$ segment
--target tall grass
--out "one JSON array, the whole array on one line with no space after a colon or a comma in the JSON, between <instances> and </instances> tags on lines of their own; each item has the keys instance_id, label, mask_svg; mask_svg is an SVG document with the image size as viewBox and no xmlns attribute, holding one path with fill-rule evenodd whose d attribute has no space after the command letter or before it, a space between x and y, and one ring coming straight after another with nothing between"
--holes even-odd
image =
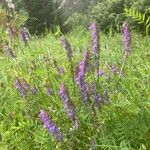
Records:
<instances>
[{"instance_id":1,"label":"tall grass","mask_svg":"<svg viewBox=\"0 0 150 150\"><path fill-rule=\"evenodd\" d=\"M53 150L57 149L64 150L88 149L131 150L145 150L150 148L150 130L149 126L150 122L150 109L150 84L150 53L149 49L150 45L150 41L149 37L143 37L133 32L132 41L132 52L128 57L121 78L120 78L117 71L121 68L124 46L121 34L109 35L105 35L101 34L100 70L104 70L105 74L99 77L99 83L100 87L99 91L104 98L104 92L107 90L109 96L109 100L104 102L100 111L98 110L94 104L95 113L90 109L90 105L85 104L82 102L82 98L79 87L73 85L70 70L70 64L67 59L65 51L61 44L60 38L50 33L45 37L41 38L33 37L26 48L20 39L16 44L15 51L17 58L10 58L4 53L0 54L0 107L0 149L19 150ZM80 28L67 35L67 37L72 47L74 56L73 59L73 66L74 71L83 57L84 49L88 47L89 51L91 51L91 45L92 45L90 32L82 28ZM72 123L68 117L59 94L59 90L62 83L64 83L68 89L71 100L75 107L77 115L80 121L80 125L78 128L74 128ZM45 110L60 129L63 135L64 139L62 143L58 143L57 141L48 131L43 125L39 117L39 113L41 109ZM16 89L15 84L16 79L24 79L29 83L31 88L37 87L37 92L34 96L31 91L28 92L26 97L21 96L20 92ZM90 83L96 78L92 70L87 77L87 82ZM63 67L65 73L61 74L53 63L57 62L58 67ZM116 65L116 73L111 72L111 65ZM47 87L51 88L53 92L50 96L47 91ZM91 60L91 66L93 66L93 60Z\"/></svg>"}]
</instances>

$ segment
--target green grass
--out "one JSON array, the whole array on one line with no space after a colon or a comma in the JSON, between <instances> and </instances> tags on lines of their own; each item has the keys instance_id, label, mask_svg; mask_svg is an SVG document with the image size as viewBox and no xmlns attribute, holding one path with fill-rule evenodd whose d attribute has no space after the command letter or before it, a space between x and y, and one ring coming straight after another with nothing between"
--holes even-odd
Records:
<instances>
[{"instance_id":1,"label":"green grass","mask_svg":"<svg viewBox=\"0 0 150 150\"><path fill-rule=\"evenodd\" d=\"M132 45L132 51L126 62L124 70L124 76L120 78L116 75L112 74L109 67L112 64L116 64L119 70L121 65L123 46L122 34L109 35L107 36L102 34L100 39L101 47L100 69L105 70L106 73L110 75L111 79L110 81L104 76L100 77L100 81L101 93L107 88L110 98L110 103L103 105L102 111L96 110L96 117L90 112L88 107L83 104L80 93L76 85L76 94L73 90L73 84L71 78L71 74L69 70L69 64L67 60L65 51L62 46L59 37L52 35L50 32L46 37L40 38L33 37L28 47L24 47L23 42L19 40L16 44L15 51L17 58L15 59L9 58L5 53L1 52L0 57L0 81L1 85L0 90L0 150L53 150L57 149L64 150L87 150L92 149L95 145L98 150L102 149L111 150L145 150L150 148L150 110L150 48L150 37L143 37L135 33L133 34ZM91 52L91 36L89 32L84 29L80 29L74 31L67 36L73 48L74 57L73 62L75 70L80 60L81 62L83 51L87 46ZM66 84L69 90L70 97L75 105L82 126L78 129L72 128L72 124L68 118L58 92L62 81ZM43 125L38 116L40 109L47 110L54 121L60 128L64 136L64 142L58 144L57 142ZM35 97L30 92L26 98L21 97L20 93L15 89L15 78L25 78L32 88L34 85L38 86L38 93ZM53 61L55 58L59 66L64 67L65 71L65 75L60 75L53 66ZM49 96L45 85L48 83L52 85L54 92L54 96ZM36 70L32 70L33 60L36 65ZM88 81L92 81L94 76L89 76ZM50 59L45 62L45 58Z\"/></svg>"}]
</instances>

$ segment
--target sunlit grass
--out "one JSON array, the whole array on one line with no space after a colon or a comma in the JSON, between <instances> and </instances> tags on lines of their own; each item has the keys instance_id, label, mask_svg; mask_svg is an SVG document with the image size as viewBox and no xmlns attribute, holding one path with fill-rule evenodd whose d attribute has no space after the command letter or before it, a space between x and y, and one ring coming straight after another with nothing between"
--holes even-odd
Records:
<instances>
[{"instance_id":1,"label":"sunlit grass","mask_svg":"<svg viewBox=\"0 0 150 150\"><path fill-rule=\"evenodd\" d=\"M127 60L124 71L124 75L120 78L110 72L110 65L115 64L119 70L120 69L123 55L122 52L124 48L121 34L109 35L101 35L100 40L101 46L100 69L105 71L110 76L111 80L109 80L105 77L100 77L100 85L102 88L102 93L106 88L109 90L110 100L111 104L105 104L101 112L96 109L96 120L93 116L92 112L89 111L87 106L83 104L80 93L76 85L76 93L74 94L68 60L67 60L65 51L61 44L60 38L49 33L46 37L40 38L32 38L27 48L25 47L23 42L19 40L16 44L17 45L14 50L17 56L16 59L9 58L6 54L2 53L0 55L0 121L0 135L3 139L0 139L0 149L30 150L39 149L43 150L56 149L72 149L91 149L95 146L98 149L122 150L129 149L137 149L141 150L150 147L149 141L150 139L149 130L150 118L149 120L150 112L149 110L150 106L150 60L150 41L149 37L143 37L135 33L133 34L132 51ZM74 55L73 61L75 70L79 62L82 58L83 51L88 47L91 52L91 36L89 32L84 29L80 29L73 32L67 36L72 46ZM79 118L81 122L81 128L75 130L73 127L65 112L64 107L59 95L59 89L62 82L64 82L67 86L72 100L76 107ZM62 144L58 144L48 131L43 126L38 115L41 108L47 110L52 118L61 129L61 130L64 135L64 141ZM38 91L37 95L34 95L30 92L26 98L22 97L15 87L15 78L25 78L31 87L36 86L38 87ZM53 66L54 59L56 60L59 66L64 68L65 72L65 75L60 75ZM51 84L54 91L54 95L48 95L46 85L47 83ZM36 67L35 70L31 68L35 63ZM89 81L94 80L90 76Z\"/></svg>"}]
</instances>

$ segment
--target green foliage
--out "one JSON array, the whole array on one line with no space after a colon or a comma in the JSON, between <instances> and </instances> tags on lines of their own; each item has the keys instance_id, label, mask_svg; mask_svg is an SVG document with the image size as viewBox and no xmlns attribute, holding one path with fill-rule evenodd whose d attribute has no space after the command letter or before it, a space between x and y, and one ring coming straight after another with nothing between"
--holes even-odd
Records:
<instances>
[{"instance_id":1,"label":"green foliage","mask_svg":"<svg viewBox=\"0 0 150 150\"><path fill-rule=\"evenodd\" d=\"M7 16L5 8L4 10L0 5L0 26L1 28L6 26L7 20Z\"/></svg>"},{"instance_id":2,"label":"green foliage","mask_svg":"<svg viewBox=\"0 0 150 150\"><path fill-rule=\"evenodd\" d=\"M64 31L63 26L64 16L62 11L60 10L56 11L57 7L58 7L57 3L52 0L43 0L45 1L37 0L21 0L19 7L27 12L29 17L27 21L26 20L26 24L29 29L31 33L35 33L39 34L45 32L45 31L51 29L49 30L54 31L55 27L55 26L59 25L60 26L62 31Z\"/></svg>"},{"instance_id":3,"label":"green foliage","mask_svg":"<svg viewBox=\"0 0 150 150\"><path fill-rule=\"evenodd\" d=\"M150 16L147 16L147 13L146 13L149 9L146 10L145 13L142 13L137 10L136 10L133 8L127 8L127 7L123 10L125 11L125 15L128 17L130 17L139 24L143 24L143 26L145 30L146 35L148 35L150 32Z\"/></svg>"},{"instance_id":4,"label":"green foliage","mask_svg":"<svg viewBox=\"0 0 150 150\"><path fill-rule=\"evenodd\" d=\"M93 149L94 145L98 150L142 150L149 149L150 145L150 133L149 135L150 127L150 118L149 120L150 113L149 109L150 105L149 101L150 97L150 88L149 84L150 80L150 70L148 69L150 65L150 50L149 52L150 43L148 37L143 37L138 34L133 33L132 38L133 43L131 55L130 55L127 60L123 78L118 78L118 76L111 73L109 66L112 64L116 64L119 69L120 67L120 61L122 58L122 52L123 46L122 39L122 35L118 34L112 36L101 35L101 61L100 69L104 70L111 79L108 83L108 77L103 76L99 78L102 89L106 87L110 90L110 96L111 104L104 104L102 111L96 111L96 118L82 102L78 89L75 96L74 94L72 81L70 80L69 65L68 61L66 59L66 55L58 38L60 31L59 26L55 36L49 32L45 38L38 38L34 37L30 42L28 47L24 47L24 44L18 38L15 49L17 57L16 59L11 59L2 53L0 58L1 62L0 68L1 72L0 77L0 122L0 136L2 137L0 141L0 148L4 149L29 150L35 150L39 149L44 150L53 150L57 149L64 150ZM76 29L67 36L74 50L74 68L76 68L82 56L83 51L87 46L91 47L91 40L90 33L83 28ZM71 99L75 105L81 122L81 127L78 129L74 129L65 112L64 107L58 93L60 85L63 81L68 86ZM38 116L39 111L41 108L47 110L53 119L60 128L64 135L65 141L61 144L57 144L57 143L47 129L44 128ZM15 81L16 77L25 78L31 86L37 85L39 90L37 95L28 94L26 98L21 97L19 92L15 89ZM64 67L66 73L62 77L53 66L53 60L55 59L59 66ZM54 95L48 95L46 86L47 80L51 82L54 89ZM33 63L34 62L36 66L35 70L32 69ZM89 80L93 80L93 75Z\"/></svg>"},{"instance_id":5,"label":"green foliage","mask_svg":"<svg viewBox=\"0 0 150 150\"><path fill-rule=\"evenodd\" d=\"M128 19L129 18L125 15L124 14L124 10L126 7L129 8L134 8L134 9L139 11L140 13L144 15L145 13L145 19L148 19L148 18L150 14L149 12L150 2L149 0L138 0L140 1L132 0L104 0L100 1L92 1L90 2L88 7L86 7L86 10L81 12L79 11L70 16L67 22L69 26L70 26L73 28L80 25L84 25L85 27L89 26L90 22L96 21L99 25L101 29L102 30L108 32L111 30L113 33L114 31L121 32L121 26L126 19ZM138 31L142 31L143 29L136 23L132 26ZM147 33L148 31L149 25L148 24L144 27L146 31ZM146 24L146 20L145 21Z\"/></svg>"},{"instance_id":6,"label":"green foliage","mask_svg":"<svg viewBox=\"0 0 150 150\"><path fill-rule=\"evenodd\" d=\"M73 15L68 18L65 22L65 25L69 27L70 30L76 28L80 26L88 27L89 21L88 16L87 15L83 15L80 13L74 13Z\"/></svg>"}]
</instances>

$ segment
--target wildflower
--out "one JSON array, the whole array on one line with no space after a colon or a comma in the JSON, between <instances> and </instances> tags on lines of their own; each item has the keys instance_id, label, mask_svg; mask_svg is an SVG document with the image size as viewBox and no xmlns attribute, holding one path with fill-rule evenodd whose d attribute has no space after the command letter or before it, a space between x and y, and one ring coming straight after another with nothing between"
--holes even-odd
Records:
<instances>
[{"instance_id":1,"label":"wildflower","mask_svg":"<svg viewBox=\"0 0 150 150\"><path fill-rule=\"evenodd\" d=\"M11 47L10 47L8 42L6 40L6 43L4 49L5 51L10 57L15 58L16 58L16 57Z\"/></svg>"},{"instance_id":2,"label":"wildflower","mask_svg":"<svg viewBox=\"0 0 150 150\"><path fill-rule=\"evenodd\" d=\"M13 38L15 37L15 32L13 28L10 24L7 24L7 29L6 29L12 39Z\"/></svg>"},{"instance_id":3,"label":"wildflower","mask_svg":"<svg viewBox=\"0 0 150 150\"><path fill-rule=\"evenodd\" d=\"M87 49L84 54L84 59L80 62L78 67L77 69L77 73L76 82L79 86L82 94L83 101L86 102L88 101L88 90L85 80L85 74L87 71L87 70L89 63L90 55Z\"/></svg>"},{"instance_id":4,"label":"wildflower","mask_svg":"<svg viewBox=\"0 0 150 150\"><path fill-rule=\"evenodd\" d=\"M63 67L59 67L61 68L57 68L59 74L62 75L66 72L65 71Z\"/></svg>"},{"instance_id":5,"label":"wildflower","mask_svg":"<svg viewBox=\"0 0 150 150\"><path fill-rule=\"evenodd\" d=\"M22 40L24 41L25 45L27 45L30 39L30 35L28 29L24 27L23 27L21 31Z\"/></svg>"},{"instance_id":6,"label":"wildflower","mask_svg":"<svg viewBox=\"0 0 150 150\"><path fill-rule=\"evenodd\" d=\"M124 41L125 51L130 52L131 50L131 33L129 29L128 23L126 21L122 26L123 31Z\"/></svg>"},{"instance_id":7,"label":"wildflower","mask_svg":"<svg viewBox=\"0 0 150 150\"><path fill-rule=\"evenodd\" d=\"M48 87L47 90L49 95L52 95L53 93L53 92L52 88Z\"/></svg>"},{"instance_id":8,"label":"wildflower","mask_svg":"<svg viewBox=\"0 0 150 150\"><path fill-rule=\"evenodd\" d=\"M77 129L79 126L79 122L77 118L75 108L71 100L70 99L68 91L64 84L62 84L60 88L60 95L62 100L63 100L66 111L69 117L74 124Z\"/></svg>"},{"instance_id":9,"label":"wildflower","mask_svg":"<svg viewBox=\"0 0 150 150\"><path fill-rule=\"evenodd\" d=\"M99 71L99 76L102 76L106 73L102 70Z\"/></svg>"},{"instance_id":10,"label":"wildflower","mask_svg":"<svg viewBox=\"0 0 150 150\"><path fill-rule=\"evenodd\" d=\"M90 29L92 33L93 45L92 49L94 54L95 54L95 66L97 73L98 76L99 72L99 64L100 54L100 50L99 35L99 31L97 26L96 23L92 23L94 24L91 24Z\"/></svg>"},{"instance_id":11,"label":"wildflower","mask_svg":"<svg viewBox=\"0 0 150 150\"><path fill-rule=\"evenodd\" d=\"M89 29L91 30L93 39L93 49L92 47L93 53L99 53L100 49L99 36L99 31L97 26L96 23L95 23L91 24L91 25Z\"/></svg>"},{"instance_id":12,"label":"wildflower","mask_svg":"<svg viewBox=\"0 0 150 150\"><path fill-rule=\"evenodd\" d=\"M30 89L30 86L24 78L20 80L22 81L21 82L25 89L28 90Z\"/></svg>"},{"instance_id":13,"label":"wildflower","mask_svg":"<svg viewBox=\"0 0 150 150\"><path fill-rule=\"evenodd\" d=\"M26 97L29 90L30 90L30 86L25 79L16 79L16 88L20 91L21 95L25 97L25 95Z\"/></svg>"},{"instance_id":14,"label":"wildflower","mask_svg":"<svg viewBox=\"0 0 150 150\"><path fill-rule=\"evenodd\" d=\"M44 127L48 129L51 134L52 132L52 135L59 141L57 142L62 142L63 138L62 133L61 134L60 130L53 121L50 117L49 117L47 112L43 110L40 110L40 112L39 116L44 124Z\"/></svg>"},{"instance_id":15,"label":"wildflower","mask_svg":"<svg viewBox=\"0 0 150 150\"><path fill-rule=\"evenodd\" d=\"M110 98L107 90L105 90L104 93L104 99L106 103L110 103Z\"/></svg>"},{"instance_id":16,"label":"wildflower","mask_svg":"<svg viewBox=\"0 0 150 150\"><path fill-rule=\"evenodd\" d=\"M35 87L31 88L31 93L34 95L36 95L38 91L39 90Z\"/></svg>"},{"instance_id":17,"label":"wildflower","mask_svg":"<svg viewBox=\"0 0 150 150\"><path fill-rule=\"evenodd\" d=\"M95 96L94 100L96 105L99 109L101 109L102 103L102 98L100 94L101 93L97 93Z\"/></svg>"},{"instance_id":18,"label":"wildflower","mask_svg":"<svg viewBox=\"0 0 150 150\"><path fill-rule=\"evenodd\" d=\"M89 66L90 54L88 50L87 49L84 53L84 57L82 61L80 62L78 67L77 70L77 74L76 81L78 85L81 85L80 82L81 77L83 80L85 78L85 74L87 71Z\"/></svg>"},{"instance_id":19,"label":"wildflower","mask_svg":"<svg viewBox=\"0 0 150 150\"><path fill-rule=\"evenodd\" d=\"M117 72L117 68L115 64L112 64L110 67L110 69L112 73L116 73Z\"/></svg>"},{"instance_id":20,"label":"wildflower","mask_svg":"<svg viewBox=\"0 0 150 150\"><path fill-rule=\"evenodd\" d=\"M16 84L15 84L17 89L20 91L21 95L25 97L26 95L27 97L27 91L23 86L20 80L18 79L16 79Z\"/></svg>"},{"instance_id":21,"label":"wildflower","mask_svg":"<svg viewBox=\"0 0 150 150\"><path fill-rule=\"evenodd\" d=\"M94 80L90 85L89 83L88 90L89 95L94 96L94 95L96 91L96 84Z\"/></svg>"},{"instance_id":22,"label":"wildflower","mask_svg":"<svg viewBox=\"0 0 150 150\"><path fill-rule=\"evenodd\" d=\"M64 35L62 35L61 40L63 46L67 53L67 56L70 61L71 61L71 60L73 56L73 54L70 43L68 41Z\"/></svg>"}]
</instances>

